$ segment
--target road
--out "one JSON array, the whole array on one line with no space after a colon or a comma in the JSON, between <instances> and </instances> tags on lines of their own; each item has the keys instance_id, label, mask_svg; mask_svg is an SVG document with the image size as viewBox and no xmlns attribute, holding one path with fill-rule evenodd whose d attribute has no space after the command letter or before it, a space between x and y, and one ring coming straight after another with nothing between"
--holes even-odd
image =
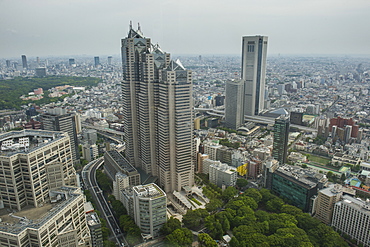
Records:
<instances>
[{"instance_id":1,"label":"road","mask_svg":"<svg viewBox=\"0 0 370 247\"><path fill-rule=\"evenodd\" d=\"M96 201L102 216L106 221L108 226L113 234L113 238L119 246L123 246L122 243L128 246L128 244L121 231L119 225L116 220L103 194L103 192L98 185L96 178L96 170L102 165L104 161L103 157L98 159L90 162L83 168L82 175L83 180L86 187L91 193L94 200Z\"/></svg>"}]
</instances>

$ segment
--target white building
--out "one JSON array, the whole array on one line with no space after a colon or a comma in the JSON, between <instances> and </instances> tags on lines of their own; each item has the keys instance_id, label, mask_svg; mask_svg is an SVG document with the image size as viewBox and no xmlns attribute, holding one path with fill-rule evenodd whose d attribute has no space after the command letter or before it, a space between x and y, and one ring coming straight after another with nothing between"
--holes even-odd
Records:
<instances>
[{"instance_id":1,"label":"white building","mask_svg":"<svg viewBox=\"0 0 370 247\"><path fill-rule=\"evenodd\" d=\"M236 168L230 166L226 164L224 164L220 162L215 162L209 166L209 179L211 183L215 184L220 187L225 186L235 186L237 178L237 173Z\"/></svg>"},{"instance_id":2,"label":"white building","mask_svg":"<svg viewBox=\"0 0 370 247\"><path fill-rule=\"evenodd\" d=\"M160 187L153 183L145 185L134 186L132 190L133 192L133 200L134 218L135 222L140 228L144 238L151 238L155 237L159 235L159 231L167 220L166 213L167 209L166 207L167 203L167 199L166 194Z\"/></svg>"},{"instance_id":3,"label":"white building","mask_svg":"<svg viewBox=\"0 0 370 247\"><path fill-rule=\"evenodd\" d=\"M339 230L357 241L357 244L362 244L365 246L369 246L370 240L370 201L364 201L345 195L342 201L337 202L334 207L334 211L332 221L332 225L335 230Z\"/></svg>"}]
</instances>

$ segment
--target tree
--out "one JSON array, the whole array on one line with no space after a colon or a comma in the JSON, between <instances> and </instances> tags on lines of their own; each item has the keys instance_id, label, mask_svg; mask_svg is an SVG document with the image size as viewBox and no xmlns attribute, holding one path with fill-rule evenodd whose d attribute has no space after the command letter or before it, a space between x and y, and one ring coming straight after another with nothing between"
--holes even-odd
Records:
<instances>
[{"instance_id":1,"label":"tree","mask_svg":"<svg viewBox=\"0 0 370 247\"><path fill-rule=\"evenodd\" d=\"M171 246L178 247L187 246L191 246L192 242L192 233L189 229L183 228L179 228L181 229L177 229L170 234L166 236L166 242Z\"/></svg>"},{"instance_id":2,"label":"tree","mask_svg":"<svg viewBox=\"0 0 370 247\"><path fill-rule=\"evenodd\" d=\"M198 236L198 240L200 244L200 246L209 247L216 247L218 246L215 240L212 239L209 235L210 234L204 233L200 233Z\"/></svg>"},{"instance_id":3,"label":"tree","mask_svg":"<svg viewBox=\"0 0 370 247\"><path fill-rule=\"evenodd\" d=\"M241 246L239 242L235 237L236 236L233 236L230 241L230 243L229 241L230 247L240 247Z\"/></svg>"},{"instance_id":4,"label":"tree","mask_svg":"<svg viewBox=\"0 0 370 247\"><path fill-rule=\"evenodd\" d=\"M247 186L248 182L246 179L239 179L241 178L237 179L236 184L236 186L240 189L246 186Z\"/></svg>"},{"instance_id":5,"label":"tree","mask_svg":"<svg viewBox=\"0 0 370 247\"><path fill-rule=\"evenodd\" d=\"M206 209L197 209L195 210L188 210L186 214L184 216L183 214L183 219L182 221L186 227L193 230L197 230L198 229L203 225L205 217L209 215Z\"/></svg>"},{"instance_id":6,"label":"tree","mask_svg":"<svg viewBox=\"0 0 370 247\"><path fill-rule=\"evenodd\" d=\"M211 199L209 203L207 204L206 205L206 210L209 212L213 212L217 210L218 207L219 209L222 205L222 201L218 199Z\"/></svg>"},{"instance_id":7,"label":"tree","mask_svg":"<svg viewBox=\"0 0 370 247\"><path fill-rule=\"evenodd\" d=\"M259 203L262 199L262 196L260 192L256 189L254 188L250 188L248 189L244 192L243 196L247 196L252 198L257 202L255 203Z\"/></svg>"},{"instance_id":8,"label":"tree","mask_svg":"<svg viewBox=\"0 0 370 247\"><path fill-rule=\"evenodd\" d=\"M284 204L281 208L281 213L283 213L290 214L295 216L301 214L302 214L302 210L294 206L288 204Z\"/></svg>"},{"instance_id":9,"label":"tree","mask_svg":"<svg viewBox=\"0 0 370 247\"><path fill-rule=\"evenodd\" d=\"M231 187L227 187L222 193L222 199L227 202L232 199L234 198L234 197L237 193L238 192L235 187L229 186Z\"/></svg>"},{"instance_id":10,"label":"tree","mask_svg":"<svg viewBox=\"0 0 370 247\"><path fill-rule=\"evenodd\" d=\"M266 203L266 208L268 211L275 212L280 212L281 208L284 204L284 201L281 199L277 197L275 198L274 198L270 200Z\"/></svg>"},{"instance_id":11,"label":"tree","mask_svg":"<svg viewBox=\"0 0 370 247\"><path fill-rule=\"evenodd\" d=\"M177 229L180 229L181 227L181 223L178 219L171 217L171 218L167 220L167 221L160 230L162 234L166 235L170 234Z\"/></svg>"}]
</instances>

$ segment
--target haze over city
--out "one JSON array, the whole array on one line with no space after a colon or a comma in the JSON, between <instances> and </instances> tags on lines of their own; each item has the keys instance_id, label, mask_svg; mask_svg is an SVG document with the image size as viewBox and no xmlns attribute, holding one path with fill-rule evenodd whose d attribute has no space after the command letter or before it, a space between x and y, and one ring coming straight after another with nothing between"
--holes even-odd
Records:
<instances>
[{"instance_id":1,"label":"haze over city","mask_svg":"<svg viewBox=\"0 0 370 247\"><path fill-rule=\"evenodd\" d=\"M367 55L370 50L370 34L368 30L370 2L366 0L347 1L343 0L305 1L283 0L243 1L239 0L225 1L195 0L183 1L121 1L117 0L99 1L95 0L59 1L33 0L35 1L17 0L1 0L0 5L2 12L0 19L0 54L4 57L19 57L20 53L28 56L91 55L120 54L120 39L127 34L129 20L133 21L135 28L139 21L146 36L153 37L152 43L158 43L167 51L173 54L230 54L239 55L241 51L241 35L266 35L270 37L269 55L279 54L284 55L296 54L309 55L325 54L330 55Z\"/></svg>"}]
</instances>

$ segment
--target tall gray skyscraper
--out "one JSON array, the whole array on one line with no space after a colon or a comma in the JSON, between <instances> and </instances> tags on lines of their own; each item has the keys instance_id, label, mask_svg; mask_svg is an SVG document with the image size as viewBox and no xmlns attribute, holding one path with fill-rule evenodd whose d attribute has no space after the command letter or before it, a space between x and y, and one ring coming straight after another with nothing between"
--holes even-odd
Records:
<instances>
[{"instance_id":1,"label":"tall gray skyscraper","mask_svg":"<svg viewBox=\"0 0 370 247\"><path fill-rule=\"evenodd\" d=\"M290 120L289 116L287 116L281 115L281 116L275 119L274 130L273 150L272 153L273 158L279 161L280 166L281 165L285 164L287 157L288 143Z\"/></svg>"},{"instance_id":2,"label":"tall gray skyscraper","mask_svg":"<svg viewBox=\"0 0 370 247\"><path fill-rule=\"evenodd\" d=\"M95 67L99 66L100 64L100 60L98 56L94 57L94 63Z\"/></svg>"},{"instance_id":3,"label":"tall gray skyscraper","mask_svg":"<svg viewBox=\"0 0 370 247\"><path fill-rule=\"evenodd\" d=\"M244 106L243 101L244 97L244 82L239 80L230 80L226 82L225 113L225 126L232 129L236 130L244 124Z\"/></svg>"},{"instance_id":4,"label":"tall gray skyscraper","mask_svg":"<svg viewBox=\"0 0 370 247\"><path fill-rule=\"evenodd\" d=\"M76 114L71 113L63 114L54 114L57 112L51 112L49 113L45 113L41 115L41 121L43 125L43 129L53 131L62 131L67 132L69 136L71 141L72 157L74 164L80 164L80 155L78 146L77 129L79 119L77 118Z\"/></svg>"},{"instance_id":5,"label":"tall gray skyscraper","mask_svg":"<svg viewBox=\"0 0 370 247\"><path fill-rule=\"evenodd\" d=\"M23 55L21 56L22 60L22 65L24 69L27 69L28 68L26 55Z\"/></svg>"},{"instance_id":6,"label":"tall gray skyscraper","mask_svg":"<svg viewBox=\"0 0 370 247\"><path fill-rule=\"evenodd\" d=\"M169 53L162 51L159 45L152 45L150 38L145 38L138 26L137 32L130 26L128 36L122 40L122 52L123 80L122 87L124 115L124 124L126 144L126 156L135 167L139 167L147 173L159 177L159 185L167 192L179 191L185 186L192 186L194 172L192 159L193 149L192 135L193 127L192 78L191 72L185 69L179 61L171 61Z\"/></svg>"},{"instance_id":7,"label":"tall gray skyscraper","mask_svg":"<svg viewBox=\"0 0 370 247\"><path fill-rule=\"evenodd\" d=\"M244 36L242 40L242 79L245 83L244 92L244 114L249 116L258 115L264 108L265 81L266 65L266 60L268 37L266 36Z\"/></svg>"}]
</instances>

